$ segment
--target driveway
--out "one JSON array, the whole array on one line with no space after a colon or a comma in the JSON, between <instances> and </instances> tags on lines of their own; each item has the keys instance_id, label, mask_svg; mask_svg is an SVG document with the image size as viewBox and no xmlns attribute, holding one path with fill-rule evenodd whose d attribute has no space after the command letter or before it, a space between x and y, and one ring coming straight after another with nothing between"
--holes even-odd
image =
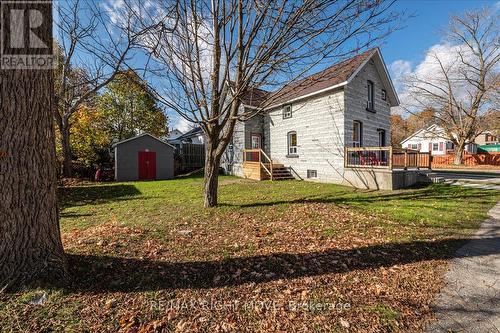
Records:
<instances>
[{"instance_id":1,"label":"driveway","mask_svg":"<svg viewBox=\"0 0 500 333\"><path fill-rule=\"evenodd\" d=\"M445 182L451 185L457 185L480 188L500 190L500 172L463 171L455 171L433 170L432 173L432 177L443 178Z\"/></svg>"},{"instance_id":2,"label":"driveway","mask_svg":"<svg viewBox=\"0 0 500 333\"><path fill-rule=\"evenodd\" d=\"M489 211L489 218L483 222L479 230L468 243L458 250L456 254L456 259L452 260L450 269L446 275L446 286L436 300L435 311L438 320L428 327L428 332L448 332L465 332L481 333L500 332L500 202Z\"/></svg>"}]
</instances>

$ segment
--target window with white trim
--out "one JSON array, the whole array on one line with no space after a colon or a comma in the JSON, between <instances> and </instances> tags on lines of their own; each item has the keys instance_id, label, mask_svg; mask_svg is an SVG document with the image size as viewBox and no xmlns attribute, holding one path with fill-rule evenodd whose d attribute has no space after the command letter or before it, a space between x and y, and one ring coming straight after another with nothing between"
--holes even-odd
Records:
<instances>
[{"instance_id":1,"label":"window with white trim","mask_svg":"<svg viewBox=\"0 0 500 333\"><path fill-rule=\"evenodd\" d=\"M361 147L362 145L362 123L359 121L353 121L353 138L352 136L353 143L353 147Z\"/></svg>"},{"instance_id":2,"label":"window with white trim","mask_svg":"<svg viewBox=\"0 0 500 333\"><path fill-rule=\"evenodd\" d=\"M382 89L381 92L382 101L383 99L384 101L387 100L387 94L386 90Z\"/></svg>"},{"instance_id":3,"label":"window with white trim","mask_svg":"<svg viewBox=\"0 0 500 333\"><path fill-rule=\"evenodd\" d=\"M432 151L433 150L434 151L438 151L439 149L439 144L437 143L433 143Z\"/></svg>"},{"instance_id":4,"label":"window with white trim","mask_svg":"<svg viewBox=\"0 0 500 333\"><path fill-rule=\"evenodd\" d=\"M374 109L374 85L372 81L367 81L367 94L368 98L367 103L367 109L371 111L375 110Z\"/></svg>"},{"instance_id":5,"label":"window with white trim","mask_svg":"<svg viewBox=\"0 0 500 333\"><path fill-rule=\"evenodd\" d=\"M288 155L297 155L297 133L294 131L292 131L287 134L288 139Z\"/></svg>"},{"instance_id":6,"label":"window with white trim","mask_svg":"<svg viewBox=\"0 0 500 333\"><path fill-rule=\"evenodd\" d=\"M291 105L285 105L283 108L283 119L287 119L292 117L292 109Z\"/></svg>"},{"instance_id":7,"label":"window with white trim","mask_svg":"<svg viewBox=\"0 0 500 333\"><path fill-rule=\"evenodd\" d=\"M379 129L377 130L378 134L379 147L385 147L386 145L386 131L382 129Z\"/></svg>"}]
</instances>

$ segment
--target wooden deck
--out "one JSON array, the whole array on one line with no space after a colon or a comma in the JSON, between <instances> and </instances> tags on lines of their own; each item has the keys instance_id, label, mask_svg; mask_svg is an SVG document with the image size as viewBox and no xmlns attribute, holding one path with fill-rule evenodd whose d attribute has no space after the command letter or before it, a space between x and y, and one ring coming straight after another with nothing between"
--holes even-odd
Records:
<instances>
[{"instance_id":1,"label":"wooden deck","mask_svg":"<svg viewBox=\"0 0 500 333\"><path fill-rule=\"evenodd\" d=\"M383 169L387 169L391 170L396 169L401 169L405 170L410 169L431 169L432 158L431 153L423 153L417 150L405 149L397 149L390 147L346 147L344 155L344 167L349 168L360 168Z\"/></svg>"}]
</instances>

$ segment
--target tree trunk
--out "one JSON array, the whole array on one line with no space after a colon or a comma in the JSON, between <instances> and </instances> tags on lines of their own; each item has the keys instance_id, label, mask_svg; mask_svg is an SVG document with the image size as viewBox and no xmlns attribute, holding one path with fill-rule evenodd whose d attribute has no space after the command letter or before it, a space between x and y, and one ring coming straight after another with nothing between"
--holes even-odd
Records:
<instances>
[{"instance_id":1,"label":"tree trunk","mask_svg":"<svg viewBox=\"0 0 500 333\"><path fill-rule=\"evenodd\" d=\"M454 165L461 165L462 163L463 154L465 149L465 144L461 143L456 145L455 144L454 157Z\"/></svg>"},{"instance_id":2,"label":"tree trunk","mask_svg":"<svg viewBox=\"0 0 500 333\"><path fill-rule=\"evenodd\" d=\"M63 177L72 177L72 157L70 143L70 132L69 125L67 121L63 120L60 132L61 138L61 145L63 156Z\"/></svg>"},{"instance_id":3,"label":"tree trunk","mask_svg":"<svg viewBox=\"0 0 500 333\"><path fill-rule=\"evenodd\" d=\"M56 190L56 162L52 108L54 91L52 70L18 69L14 70L0 69L0 140L0 182L1 186L0 197L0 291L26 284L49 282L64 282L67 276L66 262L60 235ZM49 39L52 34L50 23L43 32ZM46 8L43 13L46 20L51 14L50 8ZM43 34L39 28L38 34Z\"/></svg>"},{"instance_id":4,"label":"tree trunk","mask_svg":"<svg viewBox=\"0 0 500 333\"><path fill-rule=\"evenodd\" d=\"M218 181L220 161L220 155L218 158L216 155L211 149L210 143L207 148L205 165L204 180L204 208L213 207L217 206L218 190Z\"/></svg>"}]
</instances>

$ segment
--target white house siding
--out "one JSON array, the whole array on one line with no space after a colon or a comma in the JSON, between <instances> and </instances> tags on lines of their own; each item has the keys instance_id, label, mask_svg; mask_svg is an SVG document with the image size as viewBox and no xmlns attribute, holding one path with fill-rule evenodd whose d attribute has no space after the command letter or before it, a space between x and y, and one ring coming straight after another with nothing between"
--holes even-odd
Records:
<instances>
[{"instance_id":1,"label":"white house siding","mask_svg":"<svg viewBox=\"0 0 500 333\"><path fill-rule=\"evenodd\" d=\"M353 147L353 122L358 121L362 122L363 128L363 137L362 142L364 147L375 147L379 146L378 130L381 129L385 130L386 136L386 146L390 146L390 106L388 96L386 100L382 100L382 89L388 90L390 87L383 87L378 71L372 61L369 61L357 74L345 88L345 106L347 111L345 113L345 138L346 146ZM375 112L366 111L368 97L367 84L368 79L374 83L374 106Z\"/></svg>"},{"instance_id":2,"label":"white house siding","mask_svg":"<svg viewBox=\"0 0 500 333\"><path fill-rule=\"evenodd\" d=\"M242 177L243 175L242 165L243 161L243 153L244 149L251 149L251 134L260 134L262 145L265 139L263 133L263 115L256 115L244 121L238 121L236 124L231 145L226 150L222 158L221 163L222 168L228 173Z\"/></svg>"},{"instance_id":3,"label":"white house siding","mask_svg":"<svg viewBox=\"0 0 500 333\"><path fill-rule=\"evenodd\" d=\"M453 146L452 142L445 137L446 135L443 129L434 125L429 127L421 130L416 133L402 142L402 148L415 149L419 150L422 152L431 152L432 155L436 156L441 155L445 155L447 152L447 150L452 150ZM433 149L435 144L437 144L437 150Z\"/></svg>"},{"instance_id":4,"label":"white house siding","mask_svg":"<svg viewBox=\"0 0 500 333\"><path fill-rule=\"evenodd\" d=\"M269 153L273 161L292 167L303 179L307 179L307 169L318 171L316 181L327 182L341 182L343 174L344 120L344 92L340 89L332 93L332 92L303 101L292 104L292 118L283 119L282 108L275 109L267 113L264 120L264 150ZM297 157L288 157L288 132L297 131Z\"/></svg>"},{"instance_id":5,"label":"white house siding","mask_svg":"<svg viewBox=\"0 0 500 333\"><path fill-rule=\"evenodd\" d=\"M446 149L452 149L452 145L450 141L448 141L442 138L431 138L419 137L417 136L405 142L402 146L404 148L421 150L419 151L423 152L427 152L431 151L431 154L435 156L442 155L446 155ZM437 144L437 150L433 149L429 150L429 145L434 145L432 144Z\"/></svg>"},{"instance_id":6,"label":"white house siding","mask_svg":"<svg viewBox=\"0 0 500 333\"><path fill-rule=\"evenodd\" d=\"M221 160L221 166L225 171L227 173L242 177L243 175L242 167L243 157L243 151L245 148L245 123L241 121L238 121L235 126L231 143L226 150Z\"/></svg>"}]
</instances>

